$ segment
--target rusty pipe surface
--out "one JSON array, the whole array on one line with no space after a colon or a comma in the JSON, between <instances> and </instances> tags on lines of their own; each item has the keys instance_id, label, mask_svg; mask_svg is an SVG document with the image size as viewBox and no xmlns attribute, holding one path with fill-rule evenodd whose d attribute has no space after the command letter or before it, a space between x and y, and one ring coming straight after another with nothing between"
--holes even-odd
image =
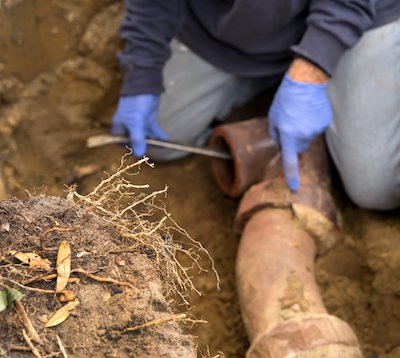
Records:
<instances>
[{"instance_id":1,"label":"rusty pipe surface","mask_svg":"<svg viewBox=\"0 0 400 358\"><path fill-rule=\"evenodd\" d=\"M292 212L286 209L265 209L256 213L247 223L240 242L236 266L236 279L243 319L251 344L246 358L321 357L362 357L356 336L346 322L328 314L318 290L313 271L316 248L314 241L293 219Z\"/></svg>"},{"instance_id":2,"label":"rusty pipe surface","mask_svg":"<svg viewBox=\"0 0 400 358\"><path fill-rule=\"evenodd\" d=\"M230 153L232 157L232 161L227 161L216 159L212 159L211 164L212 171L217 184L224 193L232 197L240 196L245 191L252 185L260 181L265 175L265 170L267 165L278 152L275 144L268 134L268 123L266 117L263 117L239 122L221 125L215 128L212 135L209 143L210 147Z\"/></svg>"},{"instance_id":3,"label":"rusty pipe surface","mask_svg":"<svg viewBox=\"0 0 400 358\"><path fill-rule=\"evenodd\" d=\"M253 214L265 208L277 207L290 209L297 222L301 224L302 228L314 238L318 248L318 253L323 253L330 249L342 239L341 225L342 221L340 213L331 194L331 182L328 155L323 138L321 136L313 142L308 150L300 156L299 164L300 182L300 188L298 192L291 192L288 188L282 171L273 177L269 177L252 186L245 194L241 200L237 214L236 224L240 232Z\"/></svg>"},{"instance_id":4,"label":"rusty pipe surface","mask_svg":"<svg viewBox=\"0 0 400 358\"><path fill-rule=\"evenodd\" d=\"M250 340L254 340L258 332L271 329L285 319L307 312L326 313L326 309L318 292L318 288L314 279L313 270L316 247L313 239L302 230L293 222L291 213L284 209L268 209L256 213L247 224L241 237L236 264L236 274L241 302L246 303L241 306L245 324Z\"/></svg>"},{"instance_id":5,"label":"rusty pipe surface","mask_svg":"<svg viewBox=\"0 0 400 358\"><path fill-rule=\"evenodd\" d=\"M291 192L287 186L282 171L273 177L267 176L247 191L240 202L236 220L236 224L242 235L239 247L236 268L237 285L244 322L252 345L247 354L247 358L318 357L362 357L357 338L347 323L327 313L318 290L313 270L316 253L321 254L333 247L341 238L341 223L340 216L330 191L331 185L328 158L323 139L319 138L313 142L308 151L301 155L299 165L301 185L297 193Z\"/></svg>"}]
</instances>

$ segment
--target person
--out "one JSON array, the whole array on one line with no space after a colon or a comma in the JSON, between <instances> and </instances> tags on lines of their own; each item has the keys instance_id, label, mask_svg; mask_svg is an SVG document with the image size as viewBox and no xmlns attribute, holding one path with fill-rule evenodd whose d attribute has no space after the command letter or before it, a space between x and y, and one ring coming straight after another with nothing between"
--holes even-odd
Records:
<instances>
[{"instance_id":1,"label":"person","mask_svg":"<svg viewBox=\"0 0 400 358\"><path fill-rule=\"evenodd\" d=\"M354 203L364 208L384 210L398 207L400 199L400 0L306 0L294 1L268 0L126 0L120 34L126 45L117 56L124 73L120 99L112 123L112 134L129 134L134 154L139 157L147 153L155 160L169 160L179 157L182 153L147 147L145 139L151 137L193 144L204 144L210 132L210 123L216 118L222 120L230 109L245 102L255 95L274 85L280 84L268 113L270 134L282 151L284 173L289 188L296 192L302 183L298 173L298 155L306 150L313 139L326 131L326 139L330 153L337 167L347 192Z\"/></svg>"}]
</instances>

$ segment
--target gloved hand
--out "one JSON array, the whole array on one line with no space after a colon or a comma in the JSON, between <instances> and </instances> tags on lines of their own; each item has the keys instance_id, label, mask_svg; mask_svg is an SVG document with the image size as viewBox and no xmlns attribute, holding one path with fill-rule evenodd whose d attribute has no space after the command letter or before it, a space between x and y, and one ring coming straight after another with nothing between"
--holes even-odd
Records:
<instances>
[{"instance_id":1,"label":"gloved hand","mask_svg":"<svg viewBox=\"0 0 400 358\"><path fill-rule=\"evenodd\" d=\"M326 92L327 83L311 83L299 82L292 80L287 73L283 79L271 105L269 112L269 131L271 136L280 148L282 153L283 165L284 172L287 184L292 191L298 191L300 183L298 169L298 154L307 150L312 140L327 129L331 123L333 115L329 99Z\"/></svg>"},{"instance_id":2,"label":"gloved hand","mask_svg":"<svg viewBox=\"0 0 400 358\"><path fill-rule=\"evenodd\" d=\"M141 94L139 95L125 96L120 98L116 112L113 116L111 134L114 135L123 135L128 134L129 136L133 152L136 157L141 157L145 154L147 149L146 138L148 137L156 139L166 140L168 138L166 134L157 122L160 100L160 95L148 94Z\"/></svg>"}]
</instances>

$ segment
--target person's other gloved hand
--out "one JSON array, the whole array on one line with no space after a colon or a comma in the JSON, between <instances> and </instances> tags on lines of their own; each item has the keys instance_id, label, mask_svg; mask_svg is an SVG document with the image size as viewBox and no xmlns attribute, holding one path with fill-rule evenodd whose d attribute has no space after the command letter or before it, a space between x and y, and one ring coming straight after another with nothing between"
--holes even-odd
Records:
<instances>
[{"instance_id":1,"label":"person's other gloved hand","mask_svg":"<svg viewBox=\"0 0 400 358\"><path fill-rule=\"evenodd\" d=\"M111 133L113 135L123 135L128 134L129 136L133 152L136 157L141 157L146 153L147 149L146 138L148 137L156 139L166 140L168 138L166 134L160 126L157 121L160 102L160 95L148 94L139 94L141 95L124 96L120 98L117 109L113 117Z\"/></svg>"},{"instance_id":2,"label":"person's other gloved hand","mask_svg":"<svg viewBox=\"0 0 400 358\"><path fill-rule=\"evenodd\" d=\"M269 131L271 136L280 148L282 153L283 165L284 172L287 184L292 191L298 191L300 184L298 169L298 154L305 151L314 138L325 131L330 126L333 115L329 99L326 92L327 83L311 83L299 82L292 80L287 73L283 79L273 101L268 114L269 118Z\"/></svg>"}]
</instances>

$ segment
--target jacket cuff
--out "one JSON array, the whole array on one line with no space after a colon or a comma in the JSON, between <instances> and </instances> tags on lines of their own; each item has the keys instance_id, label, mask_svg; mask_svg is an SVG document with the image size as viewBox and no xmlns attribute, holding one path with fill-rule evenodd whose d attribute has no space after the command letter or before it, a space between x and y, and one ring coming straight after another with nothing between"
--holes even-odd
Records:
<instances>
[{"instance_id":1,"label":"jacket cuff","mask_svg":"<svg viewBox=\"0 0 400 358\"><path fill-rule=\"evenodd\" d=\"M348 46L332 33L323 30L310 24L309 25L299 44L291 47L292 51L308 60L316 65L326 72L331 77L343 53L347 50Z\"/></svg>"},{"instance_id":2,"label":"jacket cuff","mask_svg":"<svg viewBox=\"0 0 400 358\"><path fill-rule=\"evenodd\" d=\"M125 96L141 94L160 94L164 91L162 74L162 70L158 68L154 68L142 67L131 65L127 65L129 66L125 66L124 73L120 95Z\"/></svg>"}]
</instances>

